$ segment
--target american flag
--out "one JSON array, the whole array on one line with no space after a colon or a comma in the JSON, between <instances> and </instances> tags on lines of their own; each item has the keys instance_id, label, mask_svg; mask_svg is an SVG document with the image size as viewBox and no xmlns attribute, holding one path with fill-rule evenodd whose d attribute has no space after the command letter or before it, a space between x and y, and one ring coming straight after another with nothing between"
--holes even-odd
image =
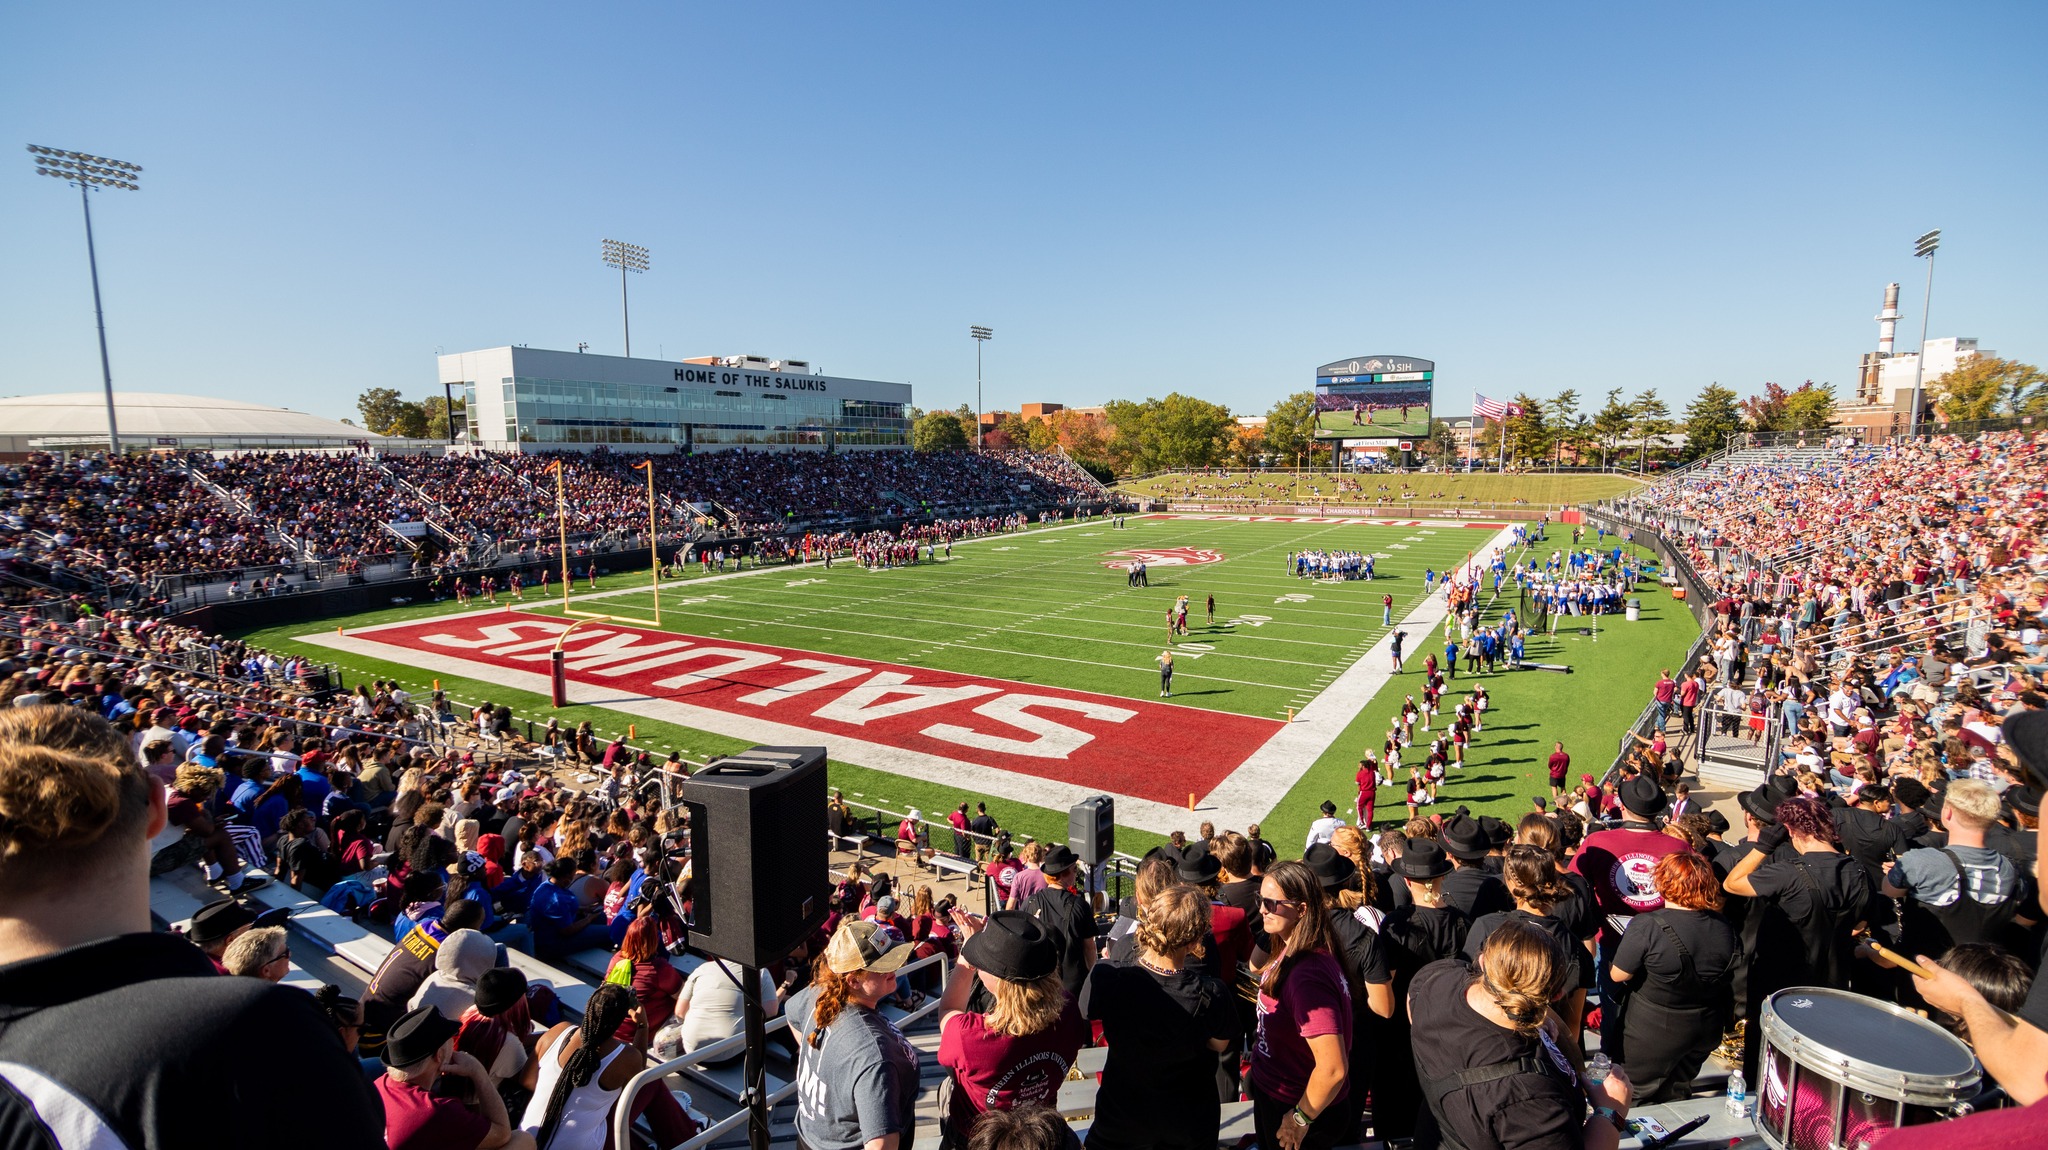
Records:
<instances>
[{"instance_id":1,"label":"american flag","mask_svg":"<svg viewBox=\"0 0 2048 1150\"><path fill-rule=\"evenodd\" d=\"M1494 400L1483 395L1475 394L1473 414L1488 420L1504 420L1509 417L1526 415L1526 409L1519 404Z\"/></svg>"}]
</instances>

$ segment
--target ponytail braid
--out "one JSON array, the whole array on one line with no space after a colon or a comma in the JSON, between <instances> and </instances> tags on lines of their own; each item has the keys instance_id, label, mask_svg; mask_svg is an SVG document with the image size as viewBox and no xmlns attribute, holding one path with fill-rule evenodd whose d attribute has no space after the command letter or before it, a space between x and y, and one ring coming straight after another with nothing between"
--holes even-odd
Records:
<instances>
[{"instance_id":1,"label":"ponytail braid","mask_svg":"<svg viewBox=\"0 0 2048 1150\"><path fill-rule=\"evenodd\" d=\"M819 989L813 1012L813 1026L805 1038L812 1049L822 1048L826 1031L845 1008L849 995L849 988L845 977L831 969L821 954L814 964L813 984Z\"/></svg>"},{"instance_id":2,"label":"ponytail braid","mask_svg":"<svg viewBox=\"0 0 2048 1150\"><path fill-rule=\"evenodd\" d=\"M572 1091L589 1084L595 1076L601 1062L599 1048L605 1039L617 1031L634 1004L633 994L628 988L607 982L593 992L585 1010L579 1033L581 1040L579 1047L562 1067L549 1096L542 1124L536 1136L536 1144L545 1150L556 1132L564 1108ZM545 1057L557 1058L557 1051L551 1049Z\"/></svg>"}]
</instances>

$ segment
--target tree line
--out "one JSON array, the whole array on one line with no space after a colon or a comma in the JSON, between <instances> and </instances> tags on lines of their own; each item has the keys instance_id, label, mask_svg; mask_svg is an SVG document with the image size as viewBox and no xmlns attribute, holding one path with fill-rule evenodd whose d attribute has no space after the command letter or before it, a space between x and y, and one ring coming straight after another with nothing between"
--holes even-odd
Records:
<instances>
[{"instance_id":1,"label":"tree line","mask_svg":"<svg viewBox=\"0 0 2048 1150\"><path fill-rule=\"evenodd\" d=\"M449 439L448 403L444 396L431 396L422 401L406 401L395 388L371 388L360 395L356 403L365 429L375 434L410 438ZM457 398L452 406L459 422L465 411L465 401Z\"/></svg>"},{"instance_id":2,"label":"tree line","mask_svg":"<svg viewBox=\"0 0 2048 1150\"><path fill-rule=\"evenodd\" d=\"M1628 396L1622 388L1609 389L1596 407L1573 388L1546 399L1520 392L1511 401L1523 413L1479 426L1469 451L1486 461L1503 454L1515 465L1648 465L1651 461L1684 462L1722 449L1743 432L1825 431L1833 422L1838 404L1831 384L1805 381L1793 388L1769 381L1748 398L1718 382L1708 385L1682 412L1674 412L1653 387ZM1227 406L1175 392L1161 398L1110 401L1100 413L1065 410L1034 420L1008 412L981 436L985 447L1063 451L1101 479L1183 467L1328 465L1329 445L1314 438L1316 418L1313 392L1304 390L1281 399L1267 411L1264 426L1243 426ZM1925 385L1939 419L1960 422L2048 414L2048 375L2033 365L1982 355ZM393 388L372 388L356 404L368 431L417 438L446 438L448 422L443 396L408 402ZM909 408L913 449L939 452L975 444L975 411L963 403L953 410ZM1448 465L1461 451L1448 418L1439 417L1416 449L1425 458ZM1683 441L1667 447L1665 437L1680 433ZM453 412L461 420L464 402L456 400Z\"/></svg>"}]
</instances>

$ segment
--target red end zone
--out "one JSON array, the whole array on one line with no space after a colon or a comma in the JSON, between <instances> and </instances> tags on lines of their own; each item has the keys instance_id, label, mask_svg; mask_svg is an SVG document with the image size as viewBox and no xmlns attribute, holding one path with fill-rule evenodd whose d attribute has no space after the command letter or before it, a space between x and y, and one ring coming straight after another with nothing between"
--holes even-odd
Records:
<instances>
[{"instance_id":1,"label":"red end zone","mask_svg":"<svg viewBox=\"0 0 2048 1150\"><path fill-rule=\"evenodd\" d=\"M834 735L1169 804L1183 805L1189 792L1207 794L1283 726L1271 720L951 672L605 623L581 626L565 644L567 675L574 682L815 731L828 747ZM476 663L483 679L491 666L545 676L551 651L568 622L547 616L494 613L353 632L353 638ZM1153 682L1150 671L1133 669L1133 677Z\"/></svg>"}]
</instances>

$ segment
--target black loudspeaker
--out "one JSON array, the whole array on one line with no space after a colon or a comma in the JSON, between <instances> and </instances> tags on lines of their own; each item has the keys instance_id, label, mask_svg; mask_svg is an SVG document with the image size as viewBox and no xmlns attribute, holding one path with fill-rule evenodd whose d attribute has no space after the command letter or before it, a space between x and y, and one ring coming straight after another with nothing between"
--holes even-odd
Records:
<instances>
[{"instance_id":1,"label":"black loudspeaker","mask_svg":"<svg viewBox=\"0 0 2048 1150\"><path fill-rule=\"evenodd\" d=\"M692 852L692 949L757 968L780 960L821 925L828 914L830 883L828 871L826 752L823 747L768 747L764 745L714 762L685 781L680 794L690 820Z\"/></svg>"},{"instance_id":2,"label":"black loudspeaker","mask_svg":"<svg viewBox=\"0 0 2048 1150\"><path fill-rule=\"evenodd\" d=\"M1114 824L1113 801L1108 795L1096 795L1082 800L1070 809L1068 845L1082 863L1095 867L1110 858L1114 851Z\"/></svg>"}]
</instances>

